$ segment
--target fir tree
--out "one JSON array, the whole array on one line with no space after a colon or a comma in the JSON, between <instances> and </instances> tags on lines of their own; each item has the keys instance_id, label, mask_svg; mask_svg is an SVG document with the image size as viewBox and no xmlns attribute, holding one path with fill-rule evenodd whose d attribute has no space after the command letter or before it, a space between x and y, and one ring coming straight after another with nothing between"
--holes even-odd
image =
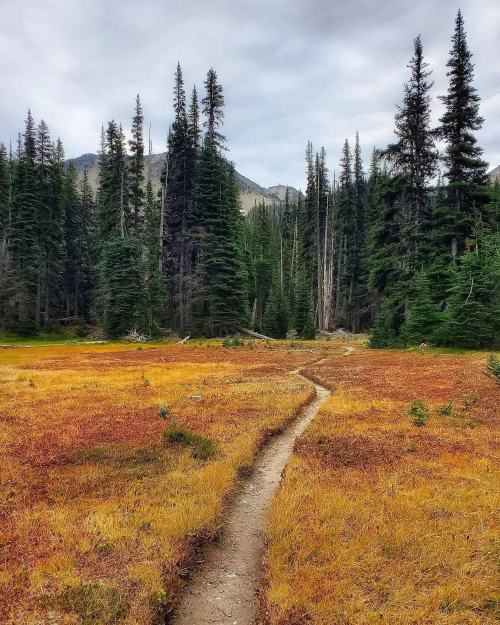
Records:
<instances>
[{"instance_id":1,"label":"fir tree","mask_svg":"<svg viewBox=\"0 0 500 625\"><path fill-rule=\"evenodd\" d=\"M158 202L154 195L151 179L149 176L146 186L145 207L145 237L144 241L145 247L144 273L145 277L146 321L148 333L153 336L158 333L163 310L164 297L161 270L159 238L158 235L160 218Z\"/></svg>"},{"instance_id":2,"label":"fir tree","mask_svg":"<svg viewBox=\"0 0 500 625\"><path fill-rule=\"evenodd\" d=\"M466 240L471 234L477 214L481 210L486 200L483 186L485 182L486 164L482 159L482 150L478 144L474 133L481 128L483 120L479 114L479 105L480 99L476 89L473 85L474 73L474 66L472 62L472 54L468 47L463 17L459 9L455 22L455 27L448 66L449 85L447 94L440 97L446 109L440 120L439 134L446 144L444 163L446 168L445 173L448 183L446 198L447 224L447 236L443 242L449 246L454 257L465 250Z\"/></svg>"},{"instance_id":3,"label":"fir tree","mask_svg":"<svg viewBox=\"0 0 500 625\"><path fill-rule=\"evenodd\" d=\"M423 342L432 344L434 335L439 325L440 318L431 294L431 284L428 277L424 271L420 271L415 280L412 297L406 319L402 326L400 331L402 339L407 345L415 345Z\"/></svg>"},{"instance_id":4,"label":"fir tree","mask_svg":"<svg viewBox=\"0 0 500 625\"><path fill-rule=\"evenodd\" d=\"M0 242L6 241L8 236L10 217L10 179L9 164L7 156L7 152L4 144L0 142Z\"/></svg>"},{"instance_id":5,"label":"fir tree","mask_svg":"<svg viewBox=\"0 0 500 625\"><path fill-rule=\"evenodd\" d=\"M189 128L182 71L179 63L175 73L174 96L174 107L175 119L168 136L168 174L166 180L165 240L163 265L166 273L165 277L169 292L170 324L176 330L182 331L187 327L190 305L188 299L188 283L191 273L188 233L192 210L194 177L193 130Z\"/></svg>"},{"instance_id":6,"label":"fir tree","mask_svg":"<svg viewBox=\"0 0 500 625\"><path fill-rule=\"evenodd\" d=\"M269 297L267 301L263 322L263 329L266 334L277 339L282 339L286 338L289 326L289 314L287 302L283 292L283 288L280 283L279 279L275 278L272 285Z\"/></svg>"},{"instance_id":7,"label":"fir tree","mask_svg":"<svg viewBox=\"0 0 500 625\"><path fill-rule=\"evenodd\" d=\"M29 110L24 135L19 140L18 150L13 182L12 205L12 215L10 239L11 259L17 278L14 328L22 334L33 334L38 331L40 322L40 285L39 281L40 261L40 254L38 220L38 206L35 161L36 157L35 126L33 118Z\"/></svg>"},{"instance_id":8,"label":"fir tree","mask_svg":"<svg viewBox=\"0 0 500 625\"><path fill-rule=\"evenodd\" d=\"M143 330L145 326L144 311L143 272L140 246L136 237L113 237L104 243L102 255L102 262L105 279L104 287L105 295L104 328L108 337L114 339L118 338L133 329Z\"/></svg>"},{"instance_id":9,"label":"fir tree","mask_svg":"<svg viewBox=\"0 0 500 625\"><path fill-rule=\"evenodd\" d=\"M143 226L144 198L144 165L143 114L142 107L139 95L136 95L135 112L132 123L132 138L128 142L130 147L131 155L128 175L129 177L128 191L130 196L130 234L139 234Z\"/></svg>"},{"instance_id":10,"label":"fir tree","mask_svg":"<svg viewBox=\"0 0 500 625\"><path fill-rule=\"evenodd\" d=\"M456 345L469 348L483 348L498 345L500 334L500 239L497 235L489 235L477 242L473 249L466 251L456 267L452 267L452 292L444 324L437 334L439 343L447 345Z\"/></svg>"},{"instance_id":11,"label":"fir tree","mask_svg":"<svg viewBox=\"0 0 500 625\"><path fill-rule=\"evenodd\" d=\"M404 229L403 236L406 242L407 267L414 269L417 265L417 258L423 235L423 225L427 218L428 202L428 182L436 173L437 153L434 143L434 135L430 127L430 105L431 99L429 93L433 85L429 78L431 72L427 70L428 65L423 59L423 48L420 35L414 41L414 54L408 66L411 72L410 81L404 85L403 105L399 106L395 119L396 126L395 133L399 141L387 147L386 153L393 165L396 172L404 177L406 182L404 191L403 212L401 219Z\"/></svg>"}]
</instances>

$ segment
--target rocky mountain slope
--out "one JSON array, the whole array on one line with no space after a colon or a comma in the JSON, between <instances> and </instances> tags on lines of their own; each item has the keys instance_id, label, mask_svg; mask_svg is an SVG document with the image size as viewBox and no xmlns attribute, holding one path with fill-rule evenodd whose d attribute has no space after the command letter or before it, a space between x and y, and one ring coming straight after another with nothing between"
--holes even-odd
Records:
<instances>
[{"instance_id":1,"label":"rocky mountain slope","mask_svg":"<svg viewBox=\"0 0 500 625\"><path fill-rule=\"evenodd\" d=\"M282 185L278 185L267 188L262 187L256 183L236 171L236 180L239 190L242 209L245 214L255 205L263 202L267 205L278 204L282 204L285 198L286 186ZM87 168L91 186L96 190L98 179L98 156L92 153L88 153L71 160L75 165L80 177L83 173L84 169ZM160 153L145 157L146 168L150 167L153 185L159 186L161 172L165 159L165 153ZM290 202L296 202L299 197L299 191L292 187L289 187Z\"/></svg>"},{"instance_id":2,"label":"rocky mountain slope","mask_svg":"<svg viewBox=\"0 0 500 625\"><path fill-rule=\"evenodd\" d=\"M500 165L496 167L488 173L489 178L493 181L500 181Z\"/></svg>"}]
</instances>

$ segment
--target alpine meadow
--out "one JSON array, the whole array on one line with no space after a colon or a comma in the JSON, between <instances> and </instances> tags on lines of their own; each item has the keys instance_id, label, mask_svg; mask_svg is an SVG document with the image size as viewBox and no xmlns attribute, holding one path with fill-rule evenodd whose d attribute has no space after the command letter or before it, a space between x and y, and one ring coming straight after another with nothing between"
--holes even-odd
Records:
<instances>
[{"instance_id":1,"label":"alpine meadow","mask_svg":"<svg viewBox=\"0 0 500 625\"><path fill-rule=\"evenodd\" d=\"M433 3L390 0L378 8L363 0L344 6L335 0L201 3L111 2L28 2L19 8L0 0L0 58L4 87L0 105L0 624L14 625L493 625L499 618L498 575L500 320L500 92L494 59L500 54L500 9L494 0Z\"/></svg>"}]
</instances>

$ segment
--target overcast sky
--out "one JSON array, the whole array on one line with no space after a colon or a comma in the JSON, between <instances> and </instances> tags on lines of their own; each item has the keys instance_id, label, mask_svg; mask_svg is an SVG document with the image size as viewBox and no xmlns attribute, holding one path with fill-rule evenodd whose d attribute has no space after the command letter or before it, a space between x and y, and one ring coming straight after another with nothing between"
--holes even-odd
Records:
<instances>
[{"instance_id":1,"label":"overcast sky","mask_svg":"<svg viewBox=\"0 0 500 625\"><path fill-rule=\"evenodd\" d=\"M154 151L163 151L171 113L173 73L178 59L183 69L187 92L195 82L200 88L208 67L214 66L223 85L226 101L225 131L232 159L241 173L265 186L281 183L304 187L303 151L309 138L316 148L326 146L330 170L337 168L341 143L359 131L366 160L374 145L382 146L391 140L395 105L400 101L414 36L422 34L425 55L434 73L434 97L446 91L446 63L458 0L42 0L0 0L0 141L14 140L30 107L37 120L44 117L54 136L62 136L68 158L96 151L101 123L115 117L129 129L135 93L142 95L147 125L151 122ZM500 0L460 0L476 69L476 85L482 99L481 111L486 120L479 139L492 166L500 165ZM435 99L433 115L437 118L441 109Z\"/></svg>"}]
</instances>

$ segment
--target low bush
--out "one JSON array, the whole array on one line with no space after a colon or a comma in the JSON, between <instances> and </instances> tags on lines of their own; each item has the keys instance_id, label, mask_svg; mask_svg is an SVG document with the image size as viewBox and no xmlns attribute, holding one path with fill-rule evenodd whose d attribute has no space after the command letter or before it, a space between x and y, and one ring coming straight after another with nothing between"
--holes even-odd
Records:
<instances>
[{"instance_id":1,"label":"low bush","mask_svg":"<svg viewBox=\"0 0 500 625\"><path fill-rule=\"evenodd\" d=\"M163 438L166 443L175 444L192 448L191 449L191 453L193 457L202 460L207 460L213 457L216 452L215 446L212 441L197 434L186 428L183 428L174 423L164 432Z\"/></svg>"},{"instance_id":2,"label":"low bush","mask_svg":"<svg viewBox=\"0 0 500 625\"><path fill-rule=\"evenodd\" d=\"M117 588L103 582L98 581L96 582L90 582L68 587L59 595L59 603L63 610L76 613L80 619L80 625L114 625L128 613L128 604Z\"/></svg>"},{"instance_id":3,"label":"low bush","mask_svg":"<svg viewBox=\"0 0 500 625\"><path fill-rule=\"evenodd\" d=\"M429 408L426 402L422 400L418 399L419 400L414 400L410 406L408 413L413 417L413 424L420 427L426 425L429 413Z\"/></svg>"},{"instance_id":4,"label":"low bush","mask_svg":"<svg viewBox=\"0 0 500 625\"><path fill-rule=\"evenodd\" d=\"M451 416L451 415L453 411L453 405L451 402L447 402L439 407L438 410L438 414L441 416Z\"/></svg>"},{"instance_id":5,"label":"low bush","mask_svg":"<svg viewBox=\"0 0 500 625\"><path fill-rule=\"evenodd\" d=\"M494 354L490 354L487 365L488 374L500 385L500 359Z\"/></svg>"}]
</instances>

